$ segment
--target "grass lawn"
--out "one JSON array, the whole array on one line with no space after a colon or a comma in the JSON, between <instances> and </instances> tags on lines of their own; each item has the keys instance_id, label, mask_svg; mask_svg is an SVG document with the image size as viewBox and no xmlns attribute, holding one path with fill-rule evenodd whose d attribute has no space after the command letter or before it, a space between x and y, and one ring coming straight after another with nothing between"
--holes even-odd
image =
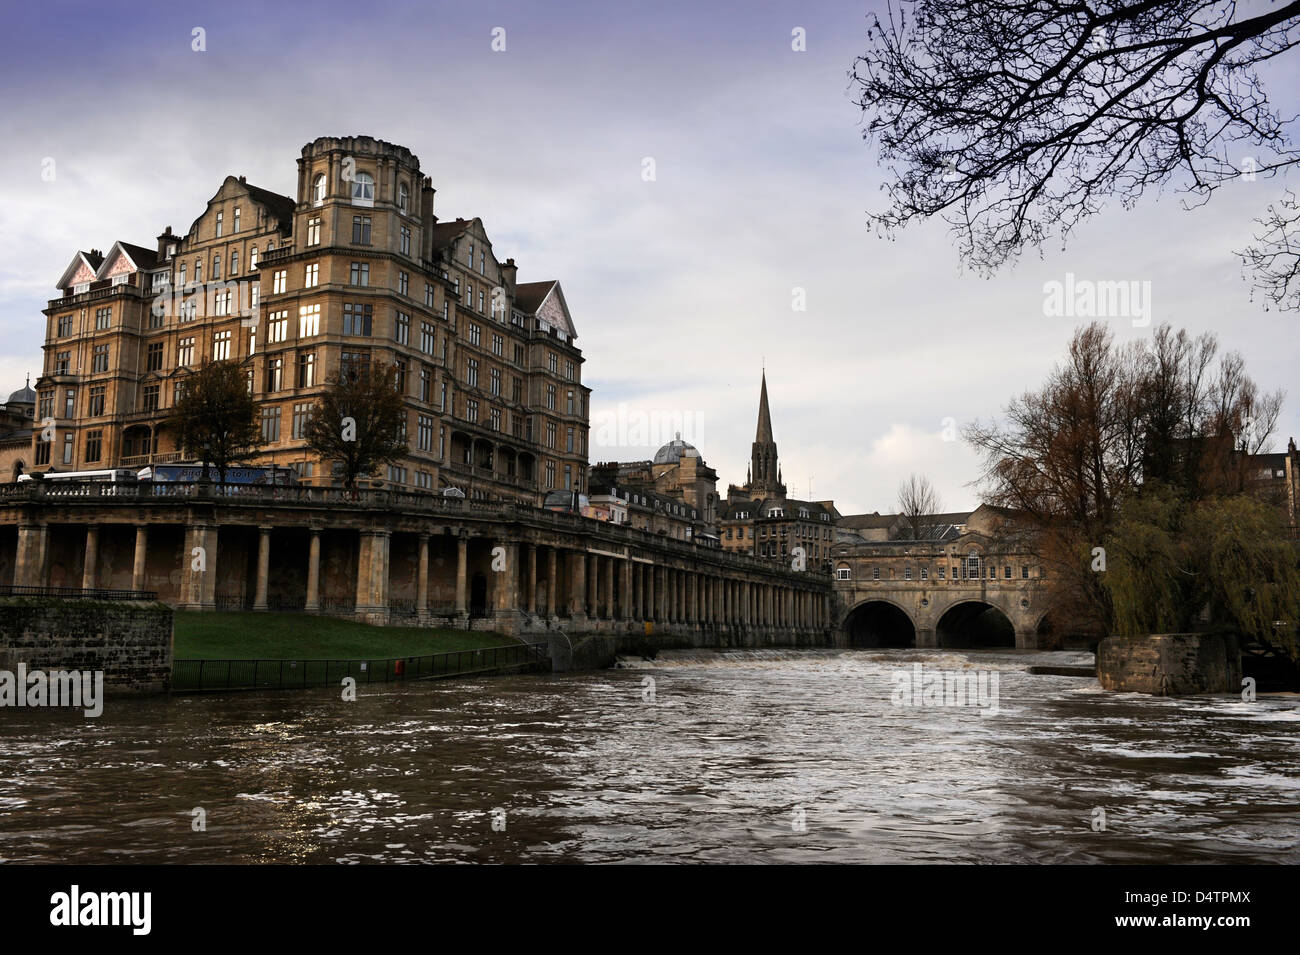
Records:
<instances>
[{"instance_id":1,"label":"grass lawn","mask_svg":"<svg viewBox=\"0 0 1300 955\"><path fill-rule=\"evenodd\" d=\"M373 626L334 618L293 613L214 612L177 611L174 616L174 654L176 659L325 659L391 658L515 644L519 641L507 635L492 632Z\"/></svg>"}]
</instances>

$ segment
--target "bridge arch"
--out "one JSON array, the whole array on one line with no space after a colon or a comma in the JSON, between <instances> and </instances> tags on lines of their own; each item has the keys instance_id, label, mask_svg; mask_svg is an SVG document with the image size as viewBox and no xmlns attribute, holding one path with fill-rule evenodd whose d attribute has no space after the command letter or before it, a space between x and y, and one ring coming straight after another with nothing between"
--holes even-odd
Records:
<instances>
[{"instance_id":1,"label":"bridge arch","mask_svg":"<svg viewBox=\"0 0 1300 955\"><path fill-rule=\"evenodd\" d=\"M938 616L935 629L938 645L945 648L1016 647L1015 628L1008 610L996 602L977 598L956 600Z\"/></svg>"},{"instance_id":2,"label":"bridge arch","mask_svg":"<svg viewBox=\"0 0 1300 955\"><path fill-rule=\"evenodd\" d=\"M843 621L843 629L852 647L873 647L908 648L916 646L916 628L912 619L904 609L892 601L876 598L862 601L849 610Z\"/></svg>"}]
</instances>

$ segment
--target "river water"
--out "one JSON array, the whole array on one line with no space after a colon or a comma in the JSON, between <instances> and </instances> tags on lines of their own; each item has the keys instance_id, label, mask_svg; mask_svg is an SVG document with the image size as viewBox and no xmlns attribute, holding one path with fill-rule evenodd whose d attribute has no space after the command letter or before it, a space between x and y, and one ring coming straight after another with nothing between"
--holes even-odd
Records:
<instances>
[{"instance_id":1,"label":"river water","mask_svg":"<svg viewBox=\"0 0 1300 955\"><path fill-rule=\"evenodd\" d=\"M1027 665L1091 663L1090 654L1010 651L807 651L680 651L608 671L363 687L355 703L327 690L110 701L98 720L65 711L0 710L0 860L100 863L371 862L1300 862L1300 696L1165 698L1103 692L1094 680L1028 674ZM998 692L997 707L898 705L897 681L923 668L980 673ZM195 831L195 808L205 810L206 831Z\"/></svg>"}]
</instances>

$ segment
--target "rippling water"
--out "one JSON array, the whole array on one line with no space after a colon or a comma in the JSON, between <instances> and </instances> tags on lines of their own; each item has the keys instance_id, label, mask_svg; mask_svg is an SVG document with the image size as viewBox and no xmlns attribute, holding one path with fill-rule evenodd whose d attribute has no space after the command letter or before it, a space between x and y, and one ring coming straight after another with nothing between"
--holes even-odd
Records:
<instances>
[{"instance_id":1,"label":"rippling water","mask_svg":"<svg viewBox=\"0 0 1300 955\"><path fill-rule=\"evenodd\" d=\"M833 862L1300 862L1300 698L1292 695L1166 699L1103 692L1093 680L1027 674L1028 664L1091 662L1086 653L879 651L681 651L612 671L363 687L355 704L326 691L111 701L97 721L66 712L0 711L0 858L7 861L142 862L605 862L614 861ZM993 670L998 673L1000 713L983 716L976 707L895 707L892 675L917 662L929 668ZM207 831L191 831L195 807L206 810ZM492 809L504 810L505 831L492 830ZM1097 807L1105 810L1107 831L1092 831Z\"/></svg>"}]
</instances>

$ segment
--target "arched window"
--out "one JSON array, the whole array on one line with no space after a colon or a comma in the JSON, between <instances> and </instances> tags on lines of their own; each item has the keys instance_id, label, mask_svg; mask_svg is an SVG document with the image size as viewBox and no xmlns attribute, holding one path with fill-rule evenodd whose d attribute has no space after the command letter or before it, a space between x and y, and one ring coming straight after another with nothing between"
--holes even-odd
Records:
<instances>
[{"instance_id":1,"label":"arched window","mask_svg":"<svg viewBox=\"0 0 1300 955\"><path fill-rule=\"evenodd\" d=\"M351 192L353 205L373 206L374 192L374 178L367 172L357 172L352 182Z\"/></svg>"},{"instance_id":2,"label":"arched window","mask_svg":"<svg viewBox=\"0 0 1300 955\"><path fill-rule=\"evenodd\" d=\"M323 174L318 174L313 181L312 196L313 206L321 206L325 200L326 192L326 176Z\"/></svg>"},{"instance_id":3,"label":"arched window","mask_svg":"<svg viewBox=\"0 0 1300 955\"><path fill-rule=\"evenodd\" d=\"M399 210L403 213L408 212L409 194L408 185L404 182L399 185L398 202Z\"/></svg>"},{"instance_id":4,"label":"arched window","mask_svg":"<svg viewBox=\"0 0 1300 955\"><path fill-rule=\"evenodd\" d=\"M851 580L851 568L845 563L840 563L836 569L836 580Z\"/></svg>"}]
</instances>

